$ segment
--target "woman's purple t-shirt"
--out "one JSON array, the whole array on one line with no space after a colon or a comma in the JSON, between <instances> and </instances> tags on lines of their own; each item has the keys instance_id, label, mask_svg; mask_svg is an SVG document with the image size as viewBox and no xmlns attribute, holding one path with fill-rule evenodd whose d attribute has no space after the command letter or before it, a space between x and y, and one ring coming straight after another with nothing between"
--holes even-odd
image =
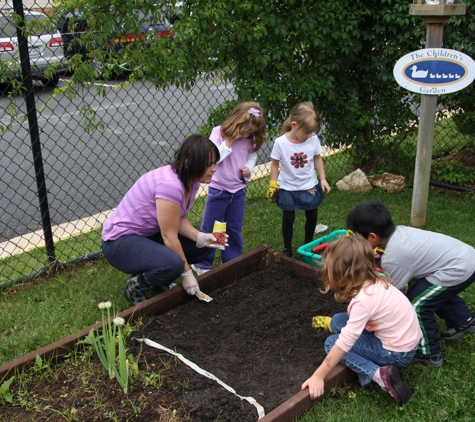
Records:
<instances>
[{"instance_id":1,"label":"woman's purple t-shirt","mask_svg":"<svg viewBox=\"0 0 475 422\"><path fill-rule=\"evenodd\" d=\"M124 235L133 234L145 236L151 236L157 234L160 230L157 219L155 200L158 198L168 200L180 206L180 217L182 218L186 216L190 209L200 185L198 182L193 184L190 197L189 206L186 208L185 199L185 191L184 186L171 166L168 165L151 171L140 177L125 195L113 213L103 224L102 239L106 241L109 240L114 240Z\"/></svg>"}]
</instances>

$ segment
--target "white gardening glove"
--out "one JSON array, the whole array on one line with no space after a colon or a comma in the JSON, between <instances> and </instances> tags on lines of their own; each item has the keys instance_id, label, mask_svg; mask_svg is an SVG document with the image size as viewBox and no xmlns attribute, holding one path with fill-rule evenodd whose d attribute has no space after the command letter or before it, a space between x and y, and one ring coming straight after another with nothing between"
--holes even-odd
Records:
<instances>
[{"instance_id":1,"label":"white gardening glove","mask_svg":"<svg viewBox=\"0 0 475 422\"><path fill-rule=\"evenodd\" d=\"M226 241L225 245L222 245L218 243L213 243L218 241L217 240L213 233L207 233L199 232L198 235L196 245L199 248L205 247L214 248L222 250L224 250L226 246L229 246L227 242L227 240L229 236L226 234Z\"/></svg>"},{"instance_id":2,"label":"white gardening glove","mask_svg":"<svg viewBox=\"0 0 475 422\"><path fill-rule=\"evenodd\" d=\"M191 270L187 271L181 275L182 279L182 286L188 294L192 295L196 295L199 299L200 300L202 300L201 293L198 282L193 274L192 270L190 269Z\"/></svg>"}]
</instances>

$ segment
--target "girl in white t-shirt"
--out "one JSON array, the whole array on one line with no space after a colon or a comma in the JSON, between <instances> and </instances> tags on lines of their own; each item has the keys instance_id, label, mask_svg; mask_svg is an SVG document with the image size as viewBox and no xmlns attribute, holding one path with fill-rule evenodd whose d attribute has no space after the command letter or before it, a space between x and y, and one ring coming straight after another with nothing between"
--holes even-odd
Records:
<instances>
[{"instance_id":1,"label":"girl in white t-shirt","mask_svg":"<svg viewBox=\"0 0 475 422\"><path fill-rule=\"evenodd\" d=\"M320 129L320 117L312 102L302 102L293 108L290 116L284 123L282 127L284 134L275 140L271 155L270 185L267 194L268 199L275 202L278 207L283 210L282 225L282 231L284 244L283 255L292 256L293 225L295 218L295 210L304 210L306 218L304 244L312 241L317 222L318 210L324 199L324 192L329 193L331 189L325 177L323 161L321 156L322 148L316 132ZM320 184L315 171L315 167L320 177Z\"/></svg>"},{"instance_id":2,"label":"girl in white t-shirt","mask_svg":"<svg viewBox=\"0 0 475 422\"><path fill-rule=\"evenodd\" d=\"M328 354L324 361L311 377L303 383L302 389L309 388L310 398L315 399L324 394L324 381L329 372L339 363L355 371L362 386L368 386L373 380L401 405L408 401L411 393L407 385L401 380L398 369L409 364L415 355L422 334L416 313L410 302L402 292L390 284L388 279L378 273L375 265L374 252L369 242L360 235L346 237L342 237L330 243L324 252L323 282L324 286L323 293L332 291L337 302L349 302L347 313L339 313L331 317L315 317L313 323L314 328L325 328L334 333L325 340L325 349Z\"/></svg>"}]
</instances>

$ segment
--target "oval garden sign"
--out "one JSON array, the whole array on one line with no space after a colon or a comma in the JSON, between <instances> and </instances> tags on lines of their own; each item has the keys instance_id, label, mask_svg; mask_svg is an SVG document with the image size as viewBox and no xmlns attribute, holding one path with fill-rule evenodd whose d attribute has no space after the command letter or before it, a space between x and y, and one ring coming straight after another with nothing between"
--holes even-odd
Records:
<instances>
[{"instance_id":1,"label":"oval garden sign","mask_svg":"<svg viewBox=\"0 0 475 422\"><path fill-rule=\"evenodd\" d=\"M394 77L399 85L408 90L413 92L430 95L438 95L450 93L458 91L468 86L475 79L475 61L469 56L455 50L439 48L428 48L415 51L407 54L398 60L393 70Z\"/></svg>"}]
</instances>

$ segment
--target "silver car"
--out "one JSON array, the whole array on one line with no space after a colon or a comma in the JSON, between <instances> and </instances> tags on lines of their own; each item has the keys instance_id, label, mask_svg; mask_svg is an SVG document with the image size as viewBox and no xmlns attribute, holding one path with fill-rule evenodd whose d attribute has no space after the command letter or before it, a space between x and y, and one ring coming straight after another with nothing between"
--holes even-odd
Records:
<instances>
[{"instance_id":1,"label":"silver car","mask_svg":"<svg viewBox=\"0 0 475 422\"><path fill-rule=\"evenodd\" d=\"M64 56L62 35L56 30L49 31L44 28L44 21L48 19L48 16L40 12L32 11L24 11L25 20L31 23L31 31L28 41L28 48L33 79L40 80L45 86L52 87L56 86L59 81L59 74L66 72L67 68L67 62ZM10 9L2 9L0 12L0 58L2 63L0 65L0 82L5 83L12 79L17 79L21 78L21 73L19 52L17 36L17 30L13 18L13 11Z\"/></svg>"}]
</instances>

